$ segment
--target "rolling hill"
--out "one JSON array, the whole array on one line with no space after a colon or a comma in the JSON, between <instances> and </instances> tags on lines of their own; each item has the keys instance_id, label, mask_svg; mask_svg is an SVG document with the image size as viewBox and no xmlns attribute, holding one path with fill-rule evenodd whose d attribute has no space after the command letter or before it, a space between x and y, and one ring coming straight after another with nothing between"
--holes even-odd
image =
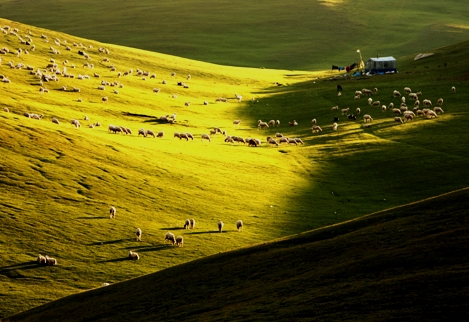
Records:
<instances>
[{"instance_id":1,"label":"rolling hill","mask_svg":"<svg viewBox=\"0 0 469 322\"><path fill-rule=\"evenodd\" d=\"M469 42L465 41L433 50L435 55L415 62L412 54L398 59L399 74L370 77L343 78L343 73L274 70L223 66L89 40L0 18L0 49L7 48L0 64L0 110L1 189L0 200L0 311L3 317L73 294L99 287L103 282L114 283L159 271L194 260L337 223L469 186L467 139L463 131L468 122L467 57ZM401 99L392 97L393 89L402 91L406 85L434 102L444 97L444 113L433 119L417 118L404 124L395 123L392 112L369 106L365 98L353 100L355 90L378 88L372 99L399 105ZM214 135L209 143L200 137L216 127L223 129L230 135L259 138L263 143L258 147L227 143L221 134ZM362 117L353 122L332 109L333 105L372 114L374 121L365 129ZM285 136L301 138L305 145L267 145L266 138L279 132ZM162 243L168 230L185 238L184 248L178 248ZM40 266L34 261L39 253L57 258L58 266ZM165 132L163 139L136 135L139 128ZM258 120L281 120L280 127L258 130ZM133 135L111 133L107 127L112 124L132 129ZM196 139L187 141L174 138L174 132L191 132ZM186 218L196 218L195 230L182 230ZM142 257L136 262L127 260L128 251L137 251ZM243 233L236 232L235 223L240 218L246 223ZM312 117L322 128L321 133L311 133ZM225 221L225 233L215 233L218 220ZM143 242L137 242L134 235L137 228L143 229ZM108 218L111 204L117 207L116 219ZM338 131L331 130L334 116L340 117ZM42 114L41 121L26 117L24 113ZM174 114L178 115L172 124L160 117ZM80 129L71 125L72 118L81 121ZM342 96L337 95L336 84L343 86ZM237 119L243 121L239 127L232 124ZM244 96L242 101L236 100L235 93ZM44 79L56 74L57 81ZM216 102L219 97L226 98L227 102ZM61 124L51 123L52 118L57 118ZM295 119L299 126L288 126ZM98 121L102 126L89 127ZM89 54L89 61L80 52Z\"/></svg>"},{"instance_id":2,"label":"rolling hill","mask_svg":"<svg viewBox=\"0 0 469 322\"><path fill-rule=\"evenodd\" d=\"M428 200L376 213L338 225L322 228L272 242L208 257L128 281L67 297L2 320L6 322L23 321L120 321L136 320L143 321L253 321L266 320L287 321L423 321L465 321L468 317L469 283L469 259L466 255L469 250L469 220L467 214L469 191L464 189Z\"/></svg>"},{"instance_id":3,"label":"rolling hill","mask_svg":"<svg viewBox=\"0 0 469 322\"><path fill-rule=\"evenodd\" d=\"M45 0L32 1L20 0L1 0L0 5L2 17L36 26L58 31L89 39L220 64L229 65L300 70L328 70L332 64L346 66L358 60L356 49L362 50L364 60L377 55L398 57L422 52L469 38L468 9L465 1L451 0L444 2L433 0L418 0L410 2L399 0L374 1L320 0L296 0L287 2L279 0L238 1L232 2L221 0L208 1L190 0L177 1L159 0L118 1L66 0L59 1Z\"/></svg>"}]
</instances>

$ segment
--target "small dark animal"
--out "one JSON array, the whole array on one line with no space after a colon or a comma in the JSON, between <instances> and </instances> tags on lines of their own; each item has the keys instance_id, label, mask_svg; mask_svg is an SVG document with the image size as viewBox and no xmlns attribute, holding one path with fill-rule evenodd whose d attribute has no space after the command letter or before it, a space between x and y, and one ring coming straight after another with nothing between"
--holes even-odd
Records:
<instances>
[{"instance_id":1,"label":"small dark animal","mask_svg":"<svg viewBox=\"0 0 469 322\"><path fill-rule=\"evenodd\" d=\"M334 122L338 122L339 120L339 119L336 115L334 118Z\"/></svg>"},{"instance_id":2,"label":"small dark animal","mask_svg":"<svg viewBox=\"0 0 469 322\"><path fill-rule=\"evenodd\" d=\"M342 91L343 90L341 85L339 83L337 86L337 91Z\"/></svg>"},{"instance_id":3,"label":"small dark animal","mask_svg":"<svg viewBox=\"0 0 469 322\"><path fill-rule=\"evenodd\" d=\"M252 139L251 138L248 142L248 146L256 147L258 146L258 142L256 140Z\"/></svg>"},{"instance_id":4,"label":"small dark animal","mask_svg":"<svg viewBox=\"0 0 469 322\"><path fill-rule=\"evenodd\" d=\"M80 55L84 55L84 52L79 50L78 53Z\"/></svg>"},{"instance_id":5,"label":"small dark animal","mask_svg":"<svg viewBox=\"0 0 469 322\"><path fill-rule=\"evenodd\" d=\"M357 119L355 115L351 114L349 114L348 117L349 120L356 120Z\"/></svg>"}]
</instances>

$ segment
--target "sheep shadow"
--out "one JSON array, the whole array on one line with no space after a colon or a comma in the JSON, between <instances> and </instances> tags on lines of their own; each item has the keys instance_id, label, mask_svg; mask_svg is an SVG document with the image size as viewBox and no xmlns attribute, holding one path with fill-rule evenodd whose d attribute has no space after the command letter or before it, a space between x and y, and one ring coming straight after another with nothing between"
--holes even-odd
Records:
<instances>
[{"instance_id":1,"label":"sheep shadow","mask_svg":"<svg viewBox=\"0 0 469 322\"><path fill-rule=\"evenodd\" d=\"M132 250L138 252L147 252L156 251L160 251L167 248L167 246L172 246L168 244L162 244L157 246L150 245L152 246L133 247L126 247L123 249L127 249Z\"/></svg>"},{"instance_id":2,"label":"sheep shadow","mask_svg":"<svg viewBox=\"0 0 469 322\"><path fill-rule=\"evenodd\" d=\"M125 239L121 239L106 241L100 242L96 242L89 244L86 245L88 246L96 246L105 245L114 244L131 241L135 239L133 238L129 238Z\"/></svg>"},{"instance_id":3,"label":"sheep shadow","mask_svg":"<svg viewBox=\"0 0 469 322\"><path fill-rule=\"evenodd\" d=\"M20 263L8 266L6 266L0 267L0 275L9 275L7 274L11 271L19 270L32 269L38 268L43 266L45 265L41 265L36 261L29 261L21 263Z\"/></svg>"},{"instance_id":4,"label":"sheep shadow","mask_svg":"<svg viewBox=\"0 0 469 322\"><path fill-rule=\"evenodd\" d=\"M76 219L85 219L89 220L102 219L109 219L109 216L105 216L101 217L79 217Z\"/></svg>"},{"instance_id":5,"label":"sheep shadow","mask_svg":"<svg viewBox=\"0 0 469 322\"><path fill-rule=\"evenodd\" d=\"M104 263L117 262L130 261L130 260L127 256L125 257L124 257L112 259L99 261L99 263Z\"/></svg>"},{"instance_id":6,"label":"sheep shadow","mask_svg":"<svg viewBox=\"0 0 469 322\"><path fill-rule=\"evenodd\" d=\"M186 230L185 228L181 227L174 227L170 228L162 228L159 230Z\"/></svg>"},{"instance_id":7,"label":"sheep shadow","mask_svg":"<svg viewBox=\"0 0 469 322\"><path fill-rule=\"evenodd\" d=\"M190 235L195 234L195 235L202 234L220 234L220 233L218 230L214 230L212 231L205 231L193 232L189 232L186 234L192 234ZM222 233L227 233L228 231L227 232L226 230L221 232Z\"/></svg>"}]
</instances>

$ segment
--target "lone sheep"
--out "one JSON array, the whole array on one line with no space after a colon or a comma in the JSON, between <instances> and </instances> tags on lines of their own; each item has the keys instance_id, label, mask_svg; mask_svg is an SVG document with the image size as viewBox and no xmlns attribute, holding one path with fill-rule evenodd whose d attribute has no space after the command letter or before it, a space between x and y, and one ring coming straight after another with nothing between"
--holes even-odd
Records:
<instances>
[{"instance_id":1,"label":"lone sheep","mask_svg":"<svg viewBox=\"0 0 469 322\"><path fill-rule=\"evenodd\" d=\"M218 224L218 230L221 234L224 225L225 224L221 221L219 221Z\"/></svg>"},{"instance_id":2,"label":"lone sheep","mask_svg":"<svg viewBox=\"0 0 469 322\"><path fill-rule=\"evenodd\" d=\"M242 220L238 220L236 223L236 228L237 226L238 231L242 231L243 229L243 224Z\"/></svg>"},{"instance_id":3,"label":"lone sheep","mask_svg":"<svg viewBox=\"0 0 469 322\"><path fill-rule=\"evenodd\" d=\"M114 219L116 215L116 211L117 211L115 207L113 206L111 206L109 212L110 212L110 216L111 220L113 217Z\"/></svg>"},{"instance_id":4,"label":"lone sheep","mask_svg":"<svg viewBox=\"0 0 469 322\"><path fill-rule=\"evenodd\" d=\"M136 239L137 241L141 241L142 231L140 228L137 228L136 233Z\"/></svg>"},{"instance_id":5,"label":"lone sheep","mask_svg":"<svg viewBox=\"0 0 469 322\"><path fill-rule=\"evenodd\" d=\"M131 260L139 260L139 256L138 253L130 251L129 250L128 258Z\"/></svg>"}]
</instances>

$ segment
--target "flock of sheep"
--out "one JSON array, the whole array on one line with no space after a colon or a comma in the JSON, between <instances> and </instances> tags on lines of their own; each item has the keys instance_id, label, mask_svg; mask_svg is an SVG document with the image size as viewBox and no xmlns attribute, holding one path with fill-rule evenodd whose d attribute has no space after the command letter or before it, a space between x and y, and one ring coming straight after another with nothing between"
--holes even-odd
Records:
<instances>
[{"instance_id":1,"label":"flock of sheep","mask_svg":"<svg viewBox=\"0 0 469 322\"><path fill-rule=\"evenodd\" d=\"M171 245L179 247L183 247L184 241L183 236L175 236L172 232L167 232L164 239L164 244L168 241ZM191 218L185 220L183 228L187 230L188 229L195 229L195 219ZM128 257L131 260L139 260L141 256L137 253L129 250ZM136 236L136 241L142 241L142 230L138 227L135 232ZM111 206L109 211L111 219L115 218L117 210L115 206ZM236 223L236 228L240 233L243 229L244 224L242 220L238 220ZM223 232L224 225L223 221L218 221L217 226L219 233ZM57 265L57 260L49 258L51 261L53 260L53 264L48 261L43 262L48 264L47 265ZM41 263L39 260L40 257L46 259L41 255L38 256L38 262Z\"/></svg>"}]
</instances>

